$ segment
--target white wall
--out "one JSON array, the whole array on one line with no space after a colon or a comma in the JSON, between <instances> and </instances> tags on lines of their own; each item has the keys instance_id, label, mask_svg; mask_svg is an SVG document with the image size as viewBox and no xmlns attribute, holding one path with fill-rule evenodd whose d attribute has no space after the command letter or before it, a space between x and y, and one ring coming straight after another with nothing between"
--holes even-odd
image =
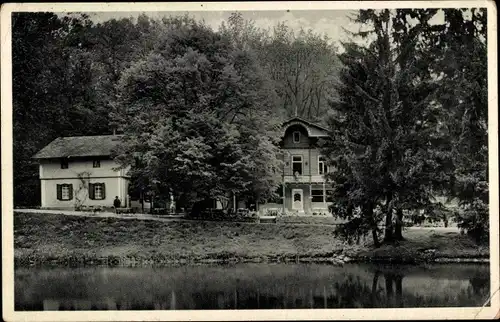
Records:
<instances>
[{"instance_id":1,"label":"white wall","mask_svg":"<svg viewBox=\"0 0 500 322\"><path fill-rule=\"evenodd\" d=\"M100 168L93 168L93 160L71 160L70 158L68 169L61 169L59 160L42 160L40 164L41 194L42 208L61 208L74 209L75 206L80 203L87 206L93 206L112 207L115 196L118 196L122 202L122 206L125 206L125 202L128 194L128 177L125 177L126 170L120 170L116 171L112 168L119 166L112 160L100 160ZM104 183L106 191L104 200L92 200L88 198L88 183ZM73 188L73 196L72 200L57 200L57 184L72 184ZM78 175L84 172L88 172L88 178L86 175L84 180L79 179Z\"/></svg>"},{"instance_id":2,"label":"white wall","mask_svg":"<svg viewBox=\"0 0 500 322\"><path fill-rule=\"evenodd\" d=\"M118 164L112 160L100 160L100 168L93 168L93 160L72 160L70 157L67 169L61 169L59 160L42 160L40 164L40 179L51 178L77 178L79 173L85 172L89 172L91 177L109 177L126 176L127 169L116 171L112 169L118 167Z\"/></svg>"},{"instance_id":3,"label":"white wall","mask_svg":"<svg viewBox=\"0 0 500 322\"><path fill-rule=\"evenodd\" d=\"M42 180L42 208L69 208L73 209L80 201L81 205L92 206L112 207L115 196L118 196L123 203L126 197L125 193L119 191L119 187L121 178L92 178L83 182L79 179L64 179ZM88 183L105 183L105 199L101 200L92 200L88 198ZM72 184L73 188L73 200L57 200L57 184Z\"/></svg>"}]
</instances>

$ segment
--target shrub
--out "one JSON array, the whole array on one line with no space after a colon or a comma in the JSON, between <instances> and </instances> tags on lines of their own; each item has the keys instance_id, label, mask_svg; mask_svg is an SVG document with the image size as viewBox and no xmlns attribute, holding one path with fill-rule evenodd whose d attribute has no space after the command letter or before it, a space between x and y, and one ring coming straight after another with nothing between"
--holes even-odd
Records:
<instances>
[{"instance_id":1,"label":"shrub","mask_svg":"<svg viewBox=\"0 0 500 322\"><path fill-rule=\"evenodd\" d=\"M478 243L484 242L488 242L489 238L489 224L488 213L484 211L475 211L475 209L461 209L455 212L455 220L457 223L457 227L462 231L460 232L465 233L472 238Z\"/></svg>"}]
</instances>

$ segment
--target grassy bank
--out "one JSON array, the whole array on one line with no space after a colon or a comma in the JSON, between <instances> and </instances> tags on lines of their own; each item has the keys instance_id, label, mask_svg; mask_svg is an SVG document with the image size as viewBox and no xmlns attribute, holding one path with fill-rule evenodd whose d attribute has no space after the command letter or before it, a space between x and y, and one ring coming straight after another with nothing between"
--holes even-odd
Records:
<instances>
[{"instance_id":1,"label":"grassy bank","mask_svg":"<svg viewBox=\"0 0 500 322\"><path fill-rule=\"evenodd\" d=\"M423 260L430 261L440 258L484 258L488 256L488 248L484 246L477 246L465 236L452 232L410 229L405 234L407 240L395 245L385 245L377 249L372 249L370 240L361 241L359 245L348 245L333 236L333 226L281 224L268 224L180 221L174 222L130 219L80 217L46 214L34 214L16 213L14 221L14 236L15 258L17 266L41 263L70 264L75 263L94 264L98 263L113 264L156 263L188 263L222 261L256 262L311 261L328 261L341 262L347 260L391 260L410 262Z\"/></svg>"}]
</instances>

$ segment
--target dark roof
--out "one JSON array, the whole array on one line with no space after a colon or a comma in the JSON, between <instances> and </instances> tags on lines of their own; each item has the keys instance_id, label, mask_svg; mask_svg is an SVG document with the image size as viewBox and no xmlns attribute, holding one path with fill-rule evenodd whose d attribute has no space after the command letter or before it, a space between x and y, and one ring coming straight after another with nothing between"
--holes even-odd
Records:
<instances>
[{"instance_id":1,"label":"dark roof","mask_svg":"<svg viewBox=\"0 0 500 322\"><path fill-rule=\"evenodd\" d=\"M120 142L121 135L104 135L102 136L87 136L65 137L59 137L46 146L36 154L33 158L38 159L54 158L73 157L100 156L110 156L112 151Z\"/></svg>"},{"instance_id":2,"label":"dark roof","mask_svg":"<svg viewBox=\"0 0 500 322\"><path fill-rule=\"evenodd\" d=\"M309 121L300 117L294 117L284 122L282 126L286 129L288 126L299 123L304 125L306 128L309 135L309 136L316 137L324 137L328 136L328 134L329 130L323 126L320 125Z\"/></svg>"}]
</instances>

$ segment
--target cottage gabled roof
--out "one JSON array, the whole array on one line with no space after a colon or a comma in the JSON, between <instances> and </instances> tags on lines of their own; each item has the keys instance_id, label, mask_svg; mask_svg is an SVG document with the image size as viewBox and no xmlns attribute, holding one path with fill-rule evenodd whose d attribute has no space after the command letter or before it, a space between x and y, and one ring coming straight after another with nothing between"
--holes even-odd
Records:
<instances>
[{"instance_id":1,"label":"cottage gabled roof","mask_svg":"<svg viewBox=\"0 0 500 322\"><path fill-rule=\"evenodd\" d=\"M104 135L100 136L86 136L64 137L60 137L54 140L32 157L35 159L57 158L72 157L103 156L110 156L114 148L120 143L121 135Z\"/></svg>"},{"instance_id":2,"label":"cottage gabled roof","mask_svg":"<svg viewBox=\"0 0 500 322\"><path fill-rule=\"evenodd\" d=\"M310 137L327 137L328 135L329 130L326 128L318 124L314 123L302 118L296 116L286 121L282 124L283 129L286 131L287 128L291 126L299 124L305 127L308 133L309 138Z\"/></svg>"}]
</instances>

